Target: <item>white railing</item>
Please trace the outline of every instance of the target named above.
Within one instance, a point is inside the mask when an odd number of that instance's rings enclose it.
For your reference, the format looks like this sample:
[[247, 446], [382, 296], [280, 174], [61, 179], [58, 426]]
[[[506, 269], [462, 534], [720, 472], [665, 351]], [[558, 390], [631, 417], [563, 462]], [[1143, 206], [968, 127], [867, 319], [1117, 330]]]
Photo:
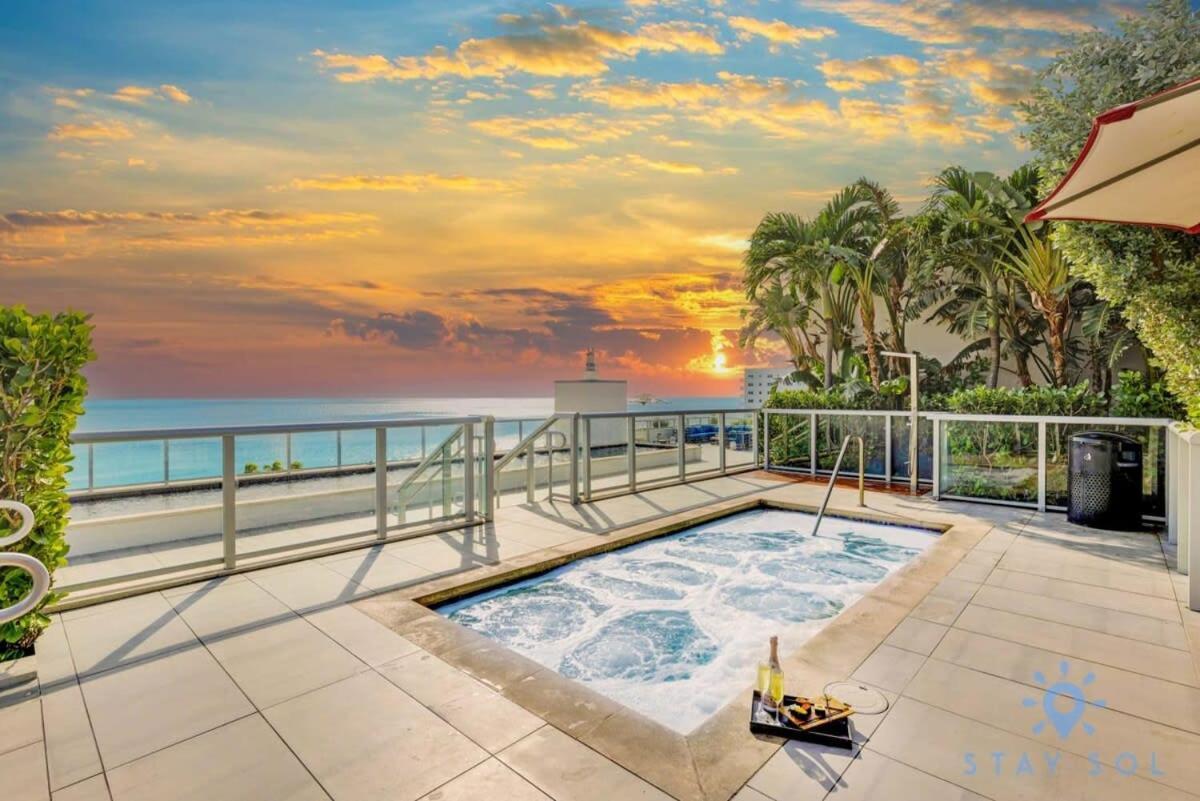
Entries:
[[1200, 431], [1179, 423], [1173, 423], [1168, 427], [1167, 444], [1167, 467], [1168, 479], [1167, 502], [1167, 523], [1169, 542], [1176, 548], [1177, 570], [1189, 577], [1187, 604], [1191, 610], [1200, 611]]
[[[29, 574], [32, 581], [30, 591], [18, 602], [8, 607], [0, 608], [0, 625], [20, 618], [38, 607], [49, 592], [51, 582], [49, 572], [42, 562], [27, 554], [12, 552], [0, 552], [0, 566], [16, 568]], [[29, 506], [16, 501], [0, 500], [0, 508], [16, 512], [21, 519], [21, 523], [15, 532], [0, 539], [0, 548], [16, 544], [30, 534], [35, 522], [33, 513]]]
[[[187, 572], [190, 577], [222, 574], [242, 568], [353, 548], [375, 541], [390, 541], [488, 520], [492, 502], [480, 480], [494, 456], [493, 420], [479, 417], [451, 417], [326, 423], [82, 433], [73, 437], [73, 445], [94, 448], [117, 444], [202, 442], [206, 461], [219, 454], [219, 478], [186, 494], [143, 492], [130, 499], [115, 501], [122, 512], [101, 516], [89, 513], [92, 504], [76, 505], [69, 530], [73, 556], [85, 557], [123, 548], [137, 548], [160, 554], [171, 547], [205, 557], [63, 586], [63, 591], [78, 591], [132, 580], [168, 580], [172, 574]], [[351, 466], [341, 457], [344, 432], [369, 438], [369, 453], [359, 449], [353, 471], [298, 471], [271, 476], [269, 481], [249, 471], [245, 455], [273, 447], [276, 452], [300, 438], [322, 437], [327, 455], [336, 448], [341, 469]], [[414, 492], [412, 476], [426, 477], [436, 454], [441, 484], [436, 491], [450, 502], [429, 503], [425, 493]], [[427, 454], [423, 460], [405, 453], [419, 441]], [[459, 443], [454, 451], [444, 447], [447, 440]], [[426, 442], [442, 443], [430, 452]], [[399, 451], [388, 443], [405, 445]]]

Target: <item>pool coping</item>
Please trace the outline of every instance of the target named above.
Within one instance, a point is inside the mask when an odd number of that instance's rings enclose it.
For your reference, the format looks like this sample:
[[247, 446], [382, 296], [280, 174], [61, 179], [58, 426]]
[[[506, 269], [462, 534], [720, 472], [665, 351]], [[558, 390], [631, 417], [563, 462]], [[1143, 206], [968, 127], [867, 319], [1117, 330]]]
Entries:
[[[462, 574], [447, 576], [353, 602], [356, 607], [439, 658], [474, 677], [557, 728], [681, 801], [728, 801], [786, 741], [749, 733], [745, 690], [689, 734], [682, 735], [601, 694], [448, 619], [431, 607], [550, 571], [574, 561], [652, 539], [744, 511], [774, 509], [815, 513], [816, 506], [759, 495], [716, 503], [611, 531], [600, 544], [594, 537], [533, 552]], [[942, 516], [932, 507], [927, 518], [831, 507], [829, 515], [869, 522], [928, 529], [941, 533], [923, 552], [883, 580], [782, 660], [789, 688], [815, 693], [828, 682], [849, 677], [992, 527], [984, 521], [949, 524], [928, 518]]]

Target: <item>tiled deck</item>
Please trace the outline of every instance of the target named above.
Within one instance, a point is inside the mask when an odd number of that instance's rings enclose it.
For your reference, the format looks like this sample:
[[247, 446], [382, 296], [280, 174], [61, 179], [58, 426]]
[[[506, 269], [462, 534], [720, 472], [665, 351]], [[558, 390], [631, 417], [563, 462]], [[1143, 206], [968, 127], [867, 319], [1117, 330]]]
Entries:
[[[858, 718], [855, 752], [757, 739], [739, 727], [729, 739], [688, 737], [674, 759], [662, 744], [615, 738], [604, 733], [637, 731], [638, 717], [612, 703], [581, 704], [569, 681], [562, 694], [529, 691], [528, 676], [497, 682], [492, 666], [470, 667], [480, 656], [398, 616], [420, 583], [435, 587], [609, 542], [637, 526], [742, 496], [813, 505], [823, 488], [747, 474], [572, 507], [562, 504], [502, 508], [495, 524], [469, 534], [441, 535], [309, 561], [65, 612], [38, 644], [40, 688], [0, 692], [0, 774], [5, 801], [32, 799], [426, 799], [603, 800], [730, 797], [751, 801], [825, 798], [1174, 799], [1200, 794], [1200, 616], [1182, 606], [1183, 579], [1171, 572], [1157, 537], [1081, 530], [1057, 515], [878, 494], [867, 496], [872, 512], [952, 525], [937, 549], [876, 589], [785, 662], [790, 687], [815, 693], [823, 680], [850, 674], [885, 691], [893, 702], [885, 716]], [[1055, 682], [1065, 658], [1073, 679], [1095, 672], [1087, 694], [1108, 704], [1088, 707], [1083, 719], [1095, 728], [1060, 740], [1053, 727], [1032, 731], [1044, 714], [1035, 671]], [[631, 772], [640, 752], [658, 753], [657, 769]], [[832, 506], [852, 510], [854, 493], [838, 489]], [[744, 715], [741, 698], [727, 714]]]

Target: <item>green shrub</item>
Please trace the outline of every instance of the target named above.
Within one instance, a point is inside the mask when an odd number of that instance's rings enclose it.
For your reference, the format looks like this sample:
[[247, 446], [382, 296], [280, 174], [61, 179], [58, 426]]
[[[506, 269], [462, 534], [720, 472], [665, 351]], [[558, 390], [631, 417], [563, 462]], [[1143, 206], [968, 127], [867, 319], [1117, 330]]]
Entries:
[[293, 460], [289, 465], [289, 469], [294, 470], [298, 470], [303, 469], [303, 462]]
[[948, 412], [964, 414], [1070, 416], [1105, 416], [1107, 404], [1103, 396], [1092, 391], [1085, 382], [1072, 387], [1062, 388], [1036, 386], [1023, 389], [978, 387], [958, 390], [940, 399], [939, 408]]
[[254, 474], [258, 473], [259, 469], [259, 465], [254, 462], [246, 462], [243, 467], [243, 474]]
[[276, 460], [271, 463], [269, 470], [272, 472], [280, 472], [283, 470], [283, 466], [282, 461]]
[[[32, 509], [37, 523], [29, 536], [8, 548], [36, 557], [51, 571], [66, 564], [67, 545], [65, 537], [69, 504], [66, 490], [71, 454], [70, 437], [78, 415], [82, 413], [87, 384], [80, 370], [94, 358], [88, 316], [72, 312], [53, 315], [32, 315], [20, 306], [0, 308], [0, 498], [20, 501]], [[40, 609], [62, 597], [61, 593], [51, 592], [42, 606], [22, 618], [0, 626], [0, 661], [27, 653], [50, 620]], [[31, 587], [29, 575], [17, 569], [0, 569], [0, 606], [9, 606], [25, 596]], [[0, 533], [9, 533], [17, 518], [0, 519]]]
[[1169, 390], [1162, 380], [1151, 382], [1139, 371], [1124, 371], [1120, 374], [1118, 384], [1113, 388], [1112, 409], [1113, 416], [1124, 417], [1159, 417], [1180, 420], [1186, 418], [1187, 410]]

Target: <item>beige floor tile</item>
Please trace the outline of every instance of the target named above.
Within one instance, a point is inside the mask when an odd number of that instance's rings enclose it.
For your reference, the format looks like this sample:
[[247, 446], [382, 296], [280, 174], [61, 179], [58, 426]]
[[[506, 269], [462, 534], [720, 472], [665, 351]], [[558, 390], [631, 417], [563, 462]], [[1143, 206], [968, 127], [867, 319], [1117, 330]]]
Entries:
[[327, 562], [326, 566], [346, 577], [373, 590], [379, 591], [407, 586], [430, 578], [434, 575], [432, 571], [372, 549], [358, 552], [348, 558]]
[[108, 776], [114, 801], [207, 801], [214, 798], [223, 801], [321, 801], [329, 798], [309, 773], [259, 715], [253, 715], [141, 758], [109, 772]]
[[477, 766], [423, 797], [421, 801], [478, 801], [489, 798], [498, 801], [551, 801], [551, 799], [498, 760], [493, 758]]
[[31, 683], [30, 689], [16, 688], [0, 693], [0, 754], [7, 753], [43, 739], [43, 730], [41, 706], [36, 683]]
[[492, 753], [498, 752], [544, 725], [542, 720], [478, 681], [430, 654], [419, 652], [379, 668], [380, 673], [475, 742]]
[[319, 563], [310, 561], [247, 573], [249, 579], [293, 610], [299, 612], [322, 608], [349, 601], [367, 594], [371, 591]]
[[1064, 599], [1051, 599], [1001, 587], [986, 585], [977, 592], [972, 601], [973, 605], [984, 606], [1049, 621], [1056, 622], [1135, 640], [1183, 650], [1188, 650], [1187, 639], [1181, 623], [1099, 607]]
[[911, 616], [946, 626], [951, 625], [968, 603], [967, 599], [957, 599], [929, 594], [913, 609]]
[[[229, 586], [233, 584], [250, 582], [245, 574], [235, 574], [169, 588], [162, 590], [161, 594], [169, 600], [177, 597], [204, 594], [218, 588]], [[97, 607], [86, 607], [75, 612], [83, 612]]]
[[837, 786], [842, 773], [849, 767], [858, 749], [848, 750], [792, 740], [779, 750], [748, 782], [748, 786], [777, 801], [819, 801]]
[[993, 569], [993, 565], [987, 564], [970, 563], [964, 560], [952, 569], [947, 575], [950, 578], [968, 582], [981, 583], [986, 579]]
[[77, 671], [80, 676], [109, 669], [180, 649], [200, 645], [193, 633], [161, 595], [154, 593], [103, 605], [106, 609], [103, 618], [86, 617], [79, 620], [64, 616], [64, 625]]
[[[1080, 727], [1064, 738], [1049, 724], [1036, 733], [1033, 728], [1045, 718], [1042, 688], [1012, 681], [937, 660], [929, 660], [904, 692], [906, 696], [1009, 732], [1037, 740], [1047, 748], [1061, 749], [1083, 757], [1095, 754], [1098, 761], [1111, 766], [1122, 752], [1138, 752], [1143, 760], [1154, 752], [1157, 766], [1163, 774], [1158, 781], [1185, 791], [1200, 787], [1200, 764], [1195, 757], [1200, 751], [1200, 736], [1107, 708], [1091, 705], [1086, 707], [1080, 719], [1095, 729], [1089, 735]], [[1104, 674], [1098, 674], [1094, 683], [1085, 688], [1089, 699], [1105, 700], [1114, 687], [1107, 687]], [[1050, 682], [1057, 681], [1059, 674], [1057, 667], [1045, 671]], [[1081, 681], [1084, 674], [1075, 668], [1069, 675], [1070, 680]], [[1023, 702], [1027, 697], [1037, 701], [1036, 706], [1026, 707]]]
[[151, 752], [227, 723], [252, 712], [253, 707], [213, 657], [201, 648], [190, 648], [83, 679], [81, 685], [102, 759], [108, 770]]
[[430, 572], [439, 574], [470, 569], [483, 565], [500, 562], [499, 542], [494, 538], [479, 543], [471, 533], [452, 532], [388, 546], [384, 551], [388, 555], [412, 563]]
[[[1109, 707], [1136, 716], [1150, 716], [1166, 725], [1200, 734], [1200, 689], [1078, 659], [1071, 659], [1071, 670], [1084, 673], [1091, 671], [1106, 685], [1105, 699]], [[952, 628], [932, 654], [934, 658], [1034, 686], [1034, 673], [1040, 671], [1047, 675], [1062, 661], [1062, 655], [1020, 643], [999, 639]]]
[[1022, 643], [1069, 656], [1185, 684], [1198, 685], [1197, 675], [1189, 653], [1170, 648], [1025, 616], [973, 604], [968, 606], [956, 621], [955, 628]]
[[1138, 594], [1029, 574], [998, 569], [990, 575], [987, 584], [1045, 597], [1072, 601], [1174, 622], [1179, 621], [1179, 614], [1174, 602], [1168, 599]]
[[[1046, 749], [1042, 744], [907, 698], [901, 698], [871, 739], [871, 748], [897, 761], [990, 798], [1008, 800], [1040, 798], [1062, 801], [1126, 801], [1131, 798], [1153, 798], [1157, 801], [1180, 801], [1192, 797], [1141, 776], [1119, 776], [1113, 771], [1101, 771], [1099, 775], [1090, 775], [1093, 766], [1088, 759], [1065, 752], [1053, 752], [1058, 760], [1052, 771], [1045, 762]], [[1023, 770], [1020, 757], [1028, 753], [1028, 771]]]
[[868, 747], [862, 750], [844, 773], [835, 791], [829, 798], [839, 801], [877, 801], [881, 799], [908, 799], [924, 801], [987, 801], [983, 797], [962, 787], [918, 770], [881, 754]]
[[267, 624], [295, 618], [295, 614], [284, 604], [253, 582], [242, 582], [202, 587], [185, 595], [174, 596], [167, 598], [179, 614], [200, 639], [205, 641], [229, 636]]
[[966, 601], [970, 599], [981, 584], [977, 582], [971, 582], [949, 577], [941, 581], [930, 591], [930, 595], [952, 599]]
[[108, 785], [104, 775], [98, 775], [52, 793], [52, 801], [111, 801]]
[[265, 716], [326, 790], [338, 801], [365, 801], [384, 798], [400, 801], [416, 799], [486, 759], [487, 753], [379, 675], [369, 671], [288, 701], [265, 711]]
[[1165, 570], [1157, 575], [1134, 573], [1120, 569], [1072, 564], [1062, 559], [1042, 558], [1016, 558], [1006, 554], [996, 568], [1046, 577], [1161, 598], [1174, 599], [1174, 592]]
[[367, 664], [373, 666], [378, 666], [419, 651], [418, 646], [349, 605], [340, 605], [307, 613], [304, 618]]
[[886, 644], [927, 656], [931, 653], [947, 630], [948, 626], [935, 623], [914, 616], [910, 616], [901, 622], [885, 641]]
[[502, 752], [499, 757], [503, 762], [557, 801], [669, 801], [669, 796], [582, 744], [551, 726], [545, 726]]
[[730, 801], [774, 801], [774, 800], [747, 785], [737, 792]]
[[0, 755], [0, 783], [5, 801], [46, 801], [50, 798], [46, 771], [45, 754], [42, 744], [38, 742]]
[[895, 693], [902, 692], [906, 684], [918, 670], [925, 659], [922, 655], [888, 645], [880, 645], [862, 665], [853, 674], [853, 678]]
[[47, 761], [51, 787], [55, 790], [78, 782], [102, 772], [102, 766], [87, 709], [78, 683], [72, 679], [55, 683], [52, 687], [43, 689], [41, 700], [44, 723]]

